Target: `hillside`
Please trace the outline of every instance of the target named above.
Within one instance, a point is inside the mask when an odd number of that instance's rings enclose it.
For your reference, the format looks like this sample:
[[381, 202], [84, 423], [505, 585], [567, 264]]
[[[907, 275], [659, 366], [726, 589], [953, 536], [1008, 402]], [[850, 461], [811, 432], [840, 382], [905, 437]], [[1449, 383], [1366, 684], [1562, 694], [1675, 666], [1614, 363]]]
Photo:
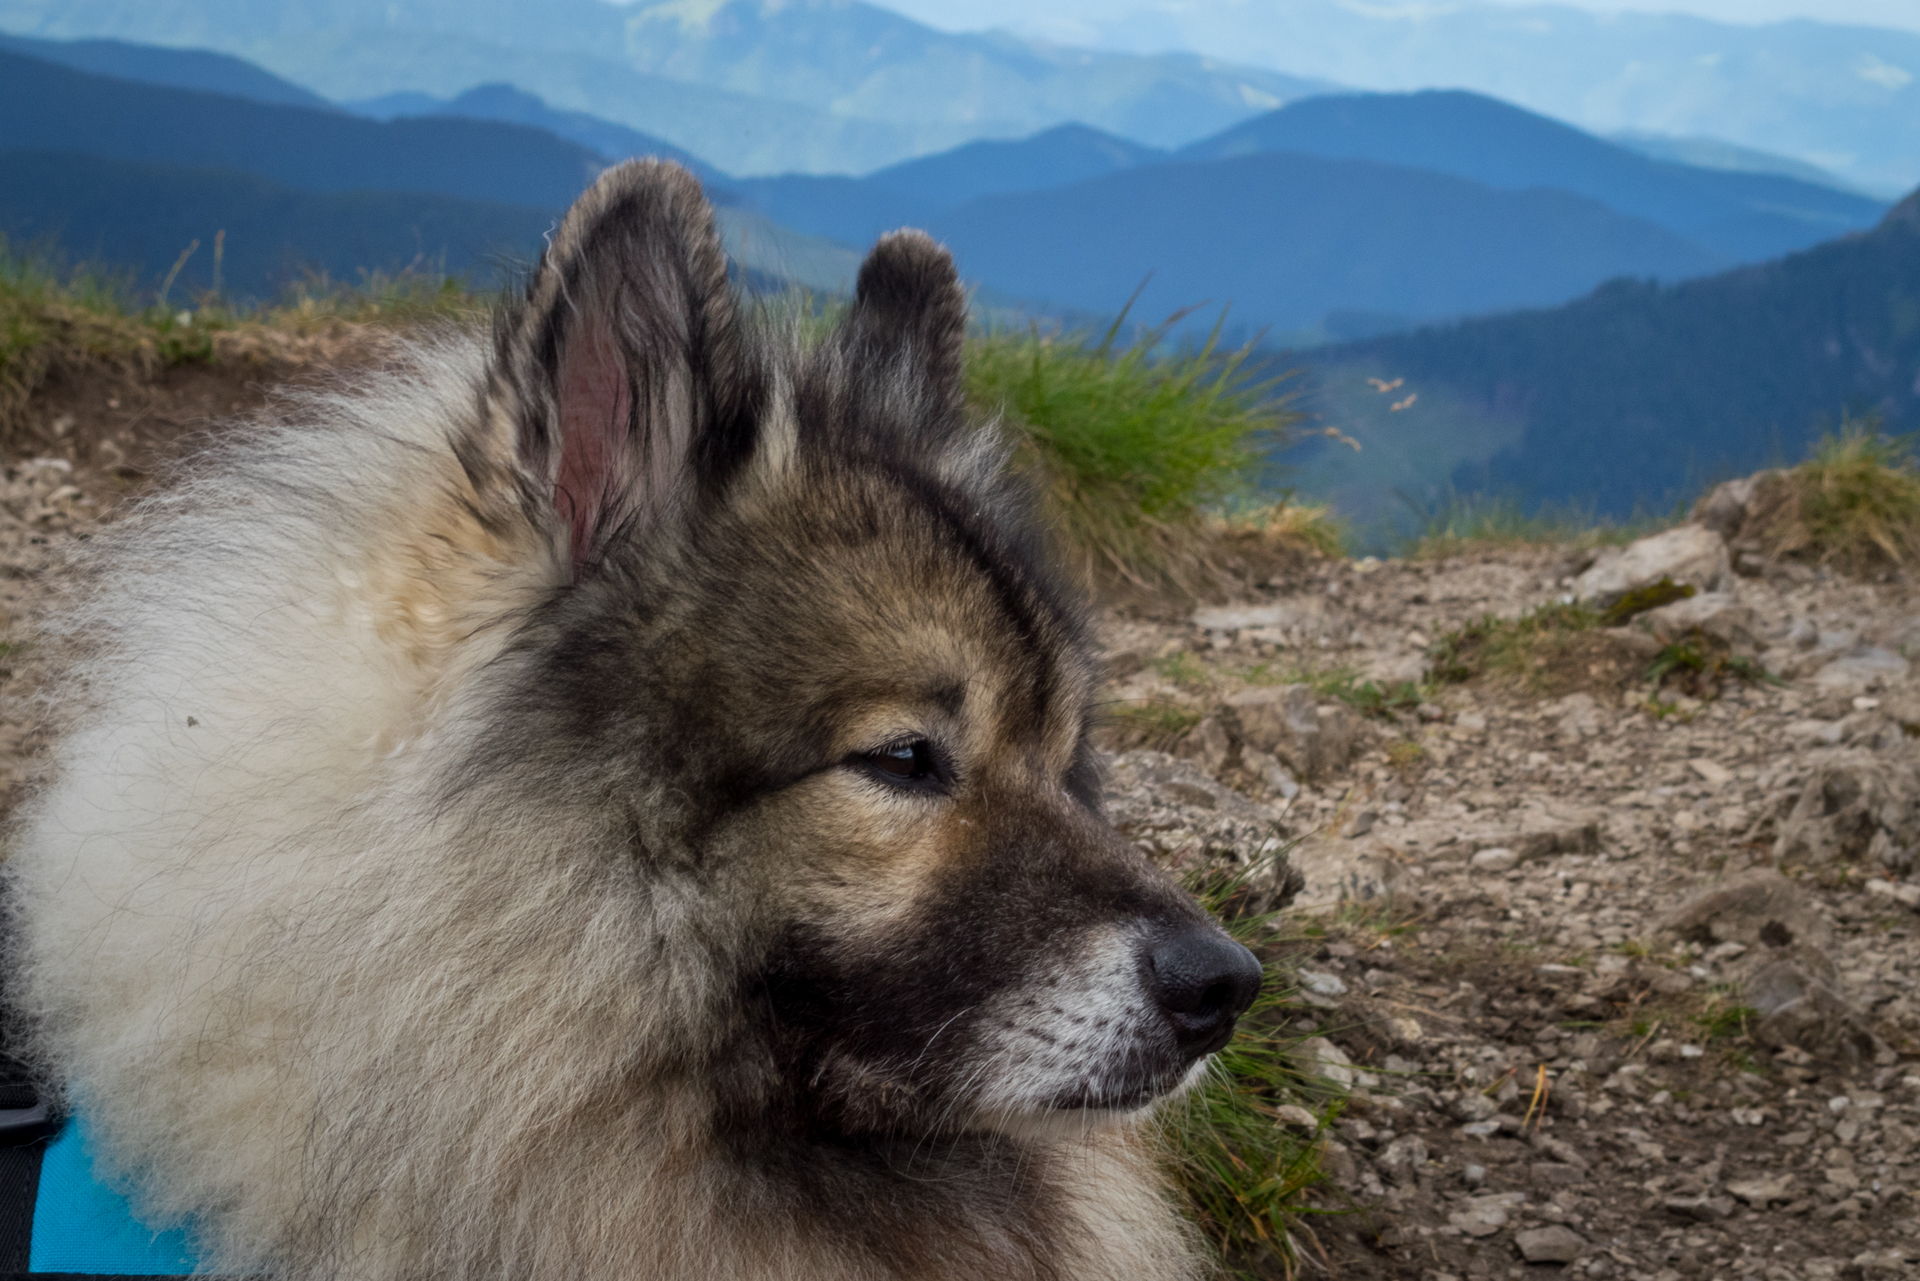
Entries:
[[544, 130], [587, 149], [611, 162], [638, 156], [653, 156], [678, 161], [710, 185], [727, 182], [727, 177], [697, 157], [664, 140], [586, 113], [556, 110], [537, 97], [507, 84], [483, 84], [447, 100], [420, 93], [403, 93], [341, 105], [349, 111], [377, 120], [430, 116], [445, 116], [516, 124]]
[[425, 192], [528, 206], [565, 207], [605, 164], [600, 156], [541, 130], [516, 125], [446, 118], [368, 121], [338, 111], [262, 103], [230, 96], [131, 83], [0, 51], [0, 146], [86, 153], [115, 159], [225, 168], [255, 173], [295, 189], [317, 192], [373, 190]]
[[331, 110], [332, 104], [320, 96], [238, 58], [201, 49], [177, 49], [112, 40], [44, 40], [0, 34], [0, 50], [29, 56], [89, 73], [139, 83], [207, 92], [271, 103]]
[[257, 175], [219, 168], [161, 164], [42, 151], [0, 150], [0, 236], [14, 246], [54, 244], [71, 259], [88, 260], [134, 273], [141, 289], [155, 289], [184, 250], [199, 241], [168, 296], [187, 303], [212, 285], [214, 235], [224, 231], [223, 292], [240, 299], [265, 300], [313, 272], [351, 283], [367, 270], [444, 270], [485, 286], [535, 255], [555, 215], [550, 211], [425, 193], [373, 192], [318, 193], [295, 190]]
[[1698, 168], [1657, 160], [1551, 119], [1478, 93], [1433, 90], [1409, 94], [1327, 95], [1290, 104], [1184, 148], [1181, 158], [1215, 159], [1270, 151], [1368, 160], [1453, 174], [1508, 191], [1545, 187], [1589, 197], [1617, 211], [1658, 224], [1733, 262], [1764, 260], [1873, 225], [1886, 209], [1881, 202], [1781, 175]]
[[101, 37], [211, 48], [242, 57], [339, 102], [411, 91], [448, 99], [480, 84], [509, 83], [564, 111], [586, 112], [662, 138], [732, 173], [861, 172], [982, 137], [1018, 136], [1076, 119], [1159, 144], [1182, 143], [1304, 94], [1332, 88], [1322, 82], [1182, 55], [1133, 55], [1070, 49], [1000, 36], [950, 35], [865, 4], [828, 0], [777, 6], [734, 0], [699, 6], [618, 6], [585, 0], [546, 5], [504, 0], [467, 5], [436, 1], [169, 0], [137, 7], [112, 0], [0, 0], [0, 30], [41, 37]]
[[[1713, 479], [1800, 457], [1808, 441], [1845, 412], [1875, 412], [1893, 432], [1920, 427], [1920, 193], [1899, 205], [1874, 229], [1771, 262], [1671, 285], [1622, 279], [1557, 309], [1491, 317], [1300, 354], [1312, 376], [1311, 407], [1362, 445], [1361, 454], [1322, 441], [1292, 457], [1306, 468], [1296, 479], [1310, 492], [1332, 495], [1355, 514], [1388, 515], [1395, 485], [1419, 490], [1448, 478], [1461, 493], [1514, 493], [1529, 502], [1573, 502], [1614, 517], [1664, 505]], [[1406, 380], [1391, 396], [1376, 395], [1365, 379]], [[1412, 394], [1419, 402], [1396, 414], [1388, 404]]]
[[1622, 272], [1677, 278], [1712, 270], [1722, 262], [1660, 227], [1615, 213], [1587, 199], [1551, 191], [1505, 192], [1451, 176], [1359, 161], [1268, 154], [1202, 163], [1184, 162], [1142, 166], [1053, 190], [984, 197], [931, 217], [928, 227], [953, 247], [964, 274], [1031, 299], [1086, 311], [1113, 313], [1152, 272], [1134, 315], [1152, 321], [1195, 303], [1231, 303], [1240, 323], [1289, 331], [1317, 326], [1331, 309], [1392, 313], [1402, 317], [1454, 315], [1560, 301]]

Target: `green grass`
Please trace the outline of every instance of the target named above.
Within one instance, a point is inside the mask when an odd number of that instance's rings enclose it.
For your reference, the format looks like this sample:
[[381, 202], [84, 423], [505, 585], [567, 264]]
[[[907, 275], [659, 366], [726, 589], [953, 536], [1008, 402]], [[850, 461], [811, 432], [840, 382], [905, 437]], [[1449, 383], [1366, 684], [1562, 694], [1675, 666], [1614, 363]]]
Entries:
[[[1253, 881], [1267, 869], [1265, 863], [1231, 871], [1215, 870], [1189, 879], [1188, 885], [1236, 938], [1265, 959], [1267, 979], [1253, 1007], [1242, 1018], [1234, 1040], [1218, 1055], [1204, 1081], [1159, 1112], [1166, 1163], [1187, 1213], [1213, 1245], [1229, 1275], [1246, 1278], [1295, 1275], [1302, 1260], [1303, 1219], [1313, 1213], [1305, 1194], [1325, 1180], [1319, 1165], [1323, 1132], [1340, 1111], [1341, 1099], [1327, 1090], [1322, 1078], [1305, 1076], [1296, 1066], [1299, 1037], [1282, 1030], [1290, 986], [1275, 956], [1274, 915], [1249, 902]], [[1319, 1118], [1319, 1130], [1309, 1136], [1278, 1121], [1277, 1108], [1286, 1104], [1305, 1106]]]
[[1838, 430], [1820, 439], [1805, 462], [1766, 481], [1755, 495], [1748, 524], [1770, 554], [1809, 560], [1855, 574], [1920, 563], [1920, 466], [1916, 466], [1913, 438], [1885, 436], [1876, 417], [1843, 420]]
[[1214, 339], [1172, 355], [1160, 354], [1161, 334], [1148, 334], [1124, 349], [1114, 346], [1116, 327], [1098, 342], [1085, 335], [999, 332], [976, 338], [968, 347], [967, 395], [985, 413], [998, 413], [1019, 437], [1049, 493], [1067, 543], [1091, 574], [1113, 575], [1142, 586], [1190, 588], [1207, 573], [1206, 523], [1229, 503], [1250, 493], [1255, 470], [1293, 417], [1274, 402], [1271, 383], [1254, 381], [1245, 368], [1248, 351], [1221, 352]]

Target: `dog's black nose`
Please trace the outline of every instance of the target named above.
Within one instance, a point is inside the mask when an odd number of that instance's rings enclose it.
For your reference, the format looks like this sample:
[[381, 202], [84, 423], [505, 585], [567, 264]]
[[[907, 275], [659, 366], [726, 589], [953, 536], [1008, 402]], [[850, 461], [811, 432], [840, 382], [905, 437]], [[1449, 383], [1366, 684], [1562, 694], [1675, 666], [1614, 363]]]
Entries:
[[1150, 989], [1174, 1029], [1182, 1051], [1194, 1059], [1219, 1049], [1229, 1041], [1238, 1016], [1250, 1006], [1262, 985], [1262, 966], [1254, 955], [1213, 926], [1190, 926], [1156, 945], [1150, 955]]

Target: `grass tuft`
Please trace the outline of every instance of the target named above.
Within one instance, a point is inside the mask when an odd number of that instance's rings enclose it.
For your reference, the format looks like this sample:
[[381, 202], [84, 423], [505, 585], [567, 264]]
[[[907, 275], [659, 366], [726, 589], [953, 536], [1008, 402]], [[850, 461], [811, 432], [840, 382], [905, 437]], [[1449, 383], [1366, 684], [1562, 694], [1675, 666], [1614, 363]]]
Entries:
[[1920, 466], [1916, 466], [1912, 438], [1885, 436], [1878, 418], [1849, 419], [1815, 445], [1810, 458], [1794, 468], [1768, 476], [1758, 488], [1743, 534], [1754, 536], [1770, 555], [1806, 560], [1856, 574], [1920, 564]]
[[[1325, 1181], [1320, 1166], [1324, 1132], [1340, 1110], [1341, 1099], [1329, 1096], [1320, 1077], [1310, 1081], [1297, 1068], [1299, 1037], [1283, 1030], [1289, 987], [1275, 956], [1275, 912], [1262, 910], [1263, 894], [1255, 887], [1273, 871], [1273, 863], [1260, 860], [1244, 868], [1211, 870], [1188, 878], [1188, 886], [1236, 939], [1262, 956], [1268, 974], [1260, 996], [1242, 1019], [1233, 1041], [1217, 1056], [1205, 1080], [1158, 1112], [1166, 1163], [1186, 1212], [1216, 1249], [1227, 1273], [1244, 1279], [1297, 1274], [1302, 1257], [1308, 1191]], [[1285, 1125], [1277, 1109], [1288, 1104], [1305, 1107], [1318, 1118], [1312, 1134]]]
[[1601, 616], [1576, 604], [1549, 604], [1510, 621], [1490, 616], [1440, 637], [1431, 650], [1435, 680], [1459, 684], [1483, 675], [1509, 680], [1532, 692], [1543, 692], [1554, 682], [1555, 674], [1583, 657], [1578, 638], [1600, 626]]
[[1250, 493], [1254, 471], [1294, 417], [1273, 403], [1271, 382], [1255, 382], [1246, 370], [1247, 349], [1222, 353], [1215, 339], [1170, 356], [1155, 354], [1162, 335], [1150, 333], [1123, 350], [1113, 347], [1113, 330], [1098, 344], [1081, 335], [1050, 335], [1035, 331], [991, 333], [968, 344], [968, 399], [983, 412], [1003, 416], [1044, 484], [1068, 547], [1089, 577], [1193, 594], [1210, 577], [1207, 524], [1229, 500]]

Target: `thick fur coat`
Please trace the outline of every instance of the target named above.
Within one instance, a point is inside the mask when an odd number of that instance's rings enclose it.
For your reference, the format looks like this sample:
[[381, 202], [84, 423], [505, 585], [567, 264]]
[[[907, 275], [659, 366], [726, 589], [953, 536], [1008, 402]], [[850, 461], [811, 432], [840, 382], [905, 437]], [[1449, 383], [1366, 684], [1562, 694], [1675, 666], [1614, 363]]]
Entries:
[[336, 393], [307, 395], [223, 445], [99, 544], [55, 777], [21, 814], [8, 861], [19, 995], [42, 1068], [90, 1122], [108, 1168], [151, 1222], [191, 1224], [213, 1269], [290, 1279], [1179, 1278], [1202, 1266], [1131, 1121], [1190, 1078], [1251, 997], [1258, 969], [1101, 819], [1088, 729], [1096, 670], [1077, 604], [1050, 575], [997, 443], [963, 421], [959, 382], [964, 302], [946, 253], [914, 232], [888, 237], [866, 262], [849, 316], [823, 341], [738, 316], [708, 208], [687, 174], [644, 161], [610, 171], [567, 215], [527, 292], [488, 338], [449, 332]]

